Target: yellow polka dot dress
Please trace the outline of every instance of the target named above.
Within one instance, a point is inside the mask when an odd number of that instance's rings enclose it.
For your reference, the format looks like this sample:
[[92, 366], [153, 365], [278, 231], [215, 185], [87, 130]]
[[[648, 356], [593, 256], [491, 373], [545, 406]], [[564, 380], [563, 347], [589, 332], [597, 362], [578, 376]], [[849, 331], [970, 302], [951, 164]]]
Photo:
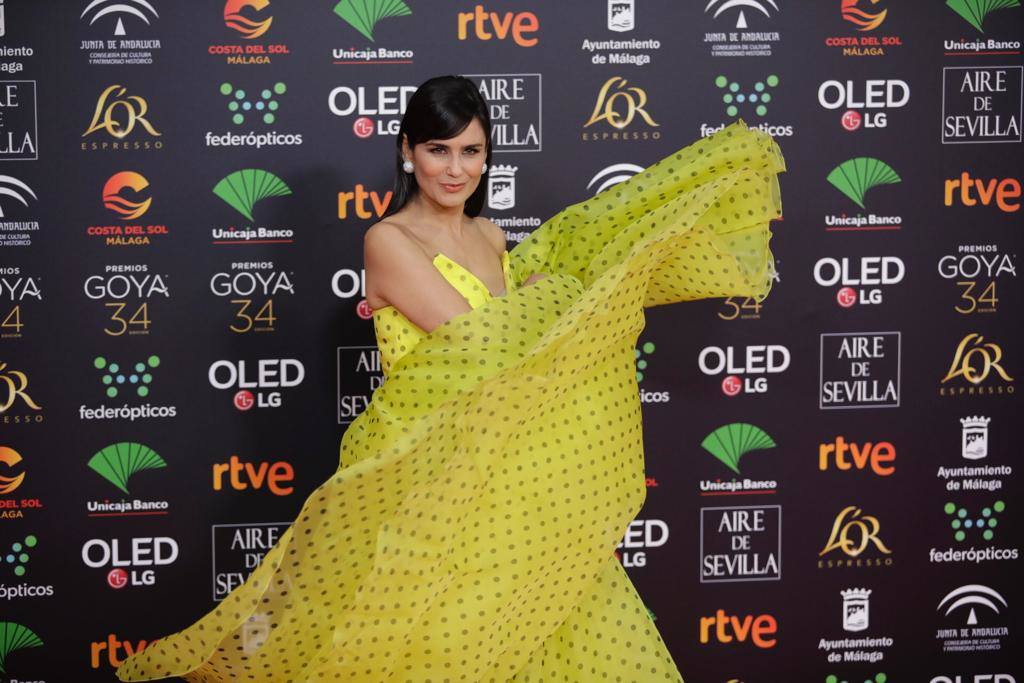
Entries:
[[[763, 301], [773, 281], [769, 221], [782, 215], [777, 175], [785, 169], [782, 154], [770, 137], [739, 122], [666, 158], [630, 179], [560, 212], [502, 257], [507, 293], [493, 296], [476, 277], [439, 253], [434, 264], [474, 307], [430, 332], [418, 329], [395, 309], [376, 310], [374, 318], [386, 379], [342, 438], [339, 470], [309, 496], [298, 516], [246, 582], [190, 627], [154, 642], [117, 668], [122, 682], [179, 676], [189, 681], [497, 682], [564, 683], [682, 681], [682, 676], [613, 551], [644, 501], [646, 491], [634, 349], [647, 307], [708, 297], [747, 296]], [[551, 274], [528, 287], [519, 286], [533, 271]]]

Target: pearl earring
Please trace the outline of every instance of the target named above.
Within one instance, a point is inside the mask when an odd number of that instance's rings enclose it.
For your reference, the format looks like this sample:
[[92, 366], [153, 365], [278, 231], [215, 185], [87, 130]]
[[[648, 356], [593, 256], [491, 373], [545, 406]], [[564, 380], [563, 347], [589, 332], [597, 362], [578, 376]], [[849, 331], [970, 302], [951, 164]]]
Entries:
[[402, 165], [403, 170], [407, 173], [411, 173], [414, 171], [414, 167], [413, 162], [409, 160], [405, 160]]
[[481, 170], [481, 174], [486, 173], [487, 169], [488, 168], [486, 163], [485, 162], [482, 166]]

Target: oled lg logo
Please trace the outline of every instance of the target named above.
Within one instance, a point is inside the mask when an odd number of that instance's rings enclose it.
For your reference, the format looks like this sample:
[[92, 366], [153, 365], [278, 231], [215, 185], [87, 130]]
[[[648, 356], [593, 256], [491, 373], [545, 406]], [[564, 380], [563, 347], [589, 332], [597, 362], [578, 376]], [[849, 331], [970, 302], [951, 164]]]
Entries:
[[243, 360], [237, 361], [219, 360], [211, 364], [208, 373], [208, 381], [216, 389], [238, 389], [233, 398], [233, 403], [238, 410], [247, 411], [254, 407], [265, 408], [276, 408], [282, 405], [281, 389], [293, 388], [302, 383], [305, 374], [304, 365], [296, 359], [262, 359], [255, 362], [255, 367]]
[[863, 128], [884, 128], [888, 126], [887, 110], [903, 108], [910, 100], [910, 87], [905, 81], [896, 79], [869, 79], [860, 84], [852, 80], [845, 81], [831, 80], [824, 81], [818, 88], [818, 100], [821, 107], [830, 110], [845, 109], [840, 118], [840, 123], [845, 130], [851, 132]]
[[354, 87], [340, 86], [332, 89], [328, 96], [328, 106], [331, 113], [339, 117], [358, 116], [352, 123], [353, 134], [360, 138], [368, 138], [375, 135], [382, 136], [396, 135], [409, 99], [417, 88], [411, 85], [384, 85], [375, 87], [359, 86]]
[[721, 384], [722, 392], [727, 396], [735, 396], [742, 393], [762, 394], [768, 392], [768, 380], [766, 376], [750, 377], [746, 375], [759, 375], [780, 374], [789, 368], [791, 357], [788, 348], [781, 345], [752, 345], [738, 349], [732, 346], [724, 347], [706, 347], [699, 353], [698, 364], [701, 373], [711, 376], [727, 373]]
[[813, 274], [815, 282], [820, 286], [825, 287], [842, 286], [836, 292], [835, 297], [837, 304], [844, 309], [859, 305], [874, 305], [881, 304], [883, 300], [882, 286], [895, 285], [902, 282], [905, 272], [904, 262], [897, 256], [867, 256], [857, 260], [846, 257], [839, 258], [827, 257], [819, 259], [815, 264]]
[[178, 557], [179, 551], [178, 544], [172, 537], [135, 537], [123, 544], [117, 539], [91, 539], [84, 544], [81, 551], [81, 557], [86, 566], [93, 568], [113, 567], [107, 572], [107, 582], [110, 588], [119, 589], [129, 586], [153, 586], [156, 582], [156, 570], [152, 567], [163, 567], [173, 564]]

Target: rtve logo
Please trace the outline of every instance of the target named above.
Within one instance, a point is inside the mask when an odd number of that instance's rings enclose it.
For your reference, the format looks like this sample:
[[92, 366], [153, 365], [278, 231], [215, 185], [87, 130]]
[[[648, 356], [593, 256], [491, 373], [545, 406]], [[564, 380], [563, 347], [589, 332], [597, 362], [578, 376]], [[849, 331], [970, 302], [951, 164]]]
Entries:
[[869, 469], [879, 476], [890, 476], [895, 470], [894, 462], [896, 457], [896, 450], [893, 444], [887, 441], [883, 441], [875, 443], [867, 442], [860, 444], [846, 441], [843, 436], [837, 436], [833, 443], [823, 443], [819, 445], [819, 470], [824, 471], [829, 470], [829, 462], [833, 462], [836, 470], [847, 471], [852, 469], [861, 470]]
[[1020, 202], [1011, 200], [1019, 200], [1022, 190], [1020, 181], [1014, 178], [994, 179], [984, 181], [979, 178], [971, 178], [969, 171], [963, 171], [958, 179], [945, 179], [944, 200], [945, 206], [952, 206], [957, 199], [964, 206], [976, 206], [979, 202], [984, 206], [990, 206], [994, 203], [1001, 211], [1009, 213], [1017, 212], [1020, 208]]
[[267, 489], [277, 496], [285, 496], [291, 494], [295, 488], [286, 485], [294, 480], [294, 470], [290, 463], [283, 461], [269, 463], [265, 461], [257, 464], [241, 461], [237, 455], [232, 455], [227, 463], [214, 463], [212, 468], [213, 482], [213, 490], [218, 491], [225, 489], [225, 476], [227, 480], [227, 485], [234, 490]]
[[108, 665], [115, 668], [119, 666], [128, 657], [143, 650], [150, 643], [145, 640], [140, 640], [134, 643], [126, 639], [120, 639], [113, 633], [108, 633], [106, 640], [94, 641], [90, 644], [90, 665], [92, 669], [104, 668]]
[[712, 637], [719, 642], [727, 644], [733, 642], [743, 643], [749, 640], [759, 648], [765, 649], [775, 647], [777, 640], [775, 636], [778, 627], [776, 619], [770, 615], [764, 614], [756, 616], [748, 615], [741, 617], [726, 615], [724, 610], [718, 609], [713, 617], [700, 617], [700, 632], [699, 637], [702, 644], [708, 643]]
[[372, 190], [368, 191], [363, 184], [357, 183], [351, 192], [342, 191], [338, 193], [338, 218], [343, 220], [352, 216], [362, 219], [378, 218], [382, 217], [390, 202], [393, 193], [389, 190], [381, 194]]
[[532, 35], [539, 30], [539, 20], [533, 12], [506, 12], [502, 15], [496, 12], [487, 12], [481, 4], [474, 7], [474, 12], [458, 12], [458, 40], [468, 40], [470, 26], [476, 38], [480, 40], [490, 40], [495, 37], [499, 40], [504, 40], [511, 34], [512, 39], [519, 47], [534, 47], [540, 40]]

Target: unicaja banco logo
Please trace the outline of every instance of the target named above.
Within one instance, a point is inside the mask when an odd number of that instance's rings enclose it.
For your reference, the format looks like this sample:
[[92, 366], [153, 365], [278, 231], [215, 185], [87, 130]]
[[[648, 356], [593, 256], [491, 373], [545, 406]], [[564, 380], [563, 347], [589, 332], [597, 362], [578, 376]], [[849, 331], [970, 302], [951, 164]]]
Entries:
[[225, 25], [239, 33], [243, 39], [255, 39], [265, 34], [269, 29], [273, 20], [272, 15], [260, 20], [251, 19], [242, 14], [243, 9], [249, 8], [255, 13], [260, 12], [270, 5], [270, 0], [226, 0], [224, 7], [223, 14]]
[[374, 41], [373, 31], [379, 21], [391, 17], [412, 15], [411, 10], [406, 3], [401, 0], [342, 0], [335, 5], [333, 12], [370, 41]]
[[25, 626], [14, 622], [2, 621], [0, 625], [0, 672], [6, 672], [7, 658], [12, 652], [30, 647], [42, 646], [43, 642], [35, 633]]
[[726, 106], [725, 111], [728, 116], [735, 117], [740, 114], [740, 105], [751, 105], [753, 113], [759, 116], [766, 116], [768, 109], [766, 105], [772, 101], [772, 96], [768, 89], [776, 87], [779, 83], [779, 77], [773, 74], [755, 83], [749, 92], [742, 92], [742, 87], [738, 82], [730, 81], [725, 75], [720, 75], [715, 78], [715, 85], [721, 90], [725, 90], [722, 99]]
[[701, 443], [702, 447], [718, 459], [736, 474], [740, 473], [739, 462], [741, 457], [754, 450], [773, 448], [777, 446], [771, 437], [760, 428], [748, 423], [733, 423], [718, 428], [709, 434]]
[[983, 34], [982, 24], [989, 14], [1000, 9], [1017, 8], [1021, 6], [1019, 0], [946, 0], [945, 4], [965, 21]]
[[901, 179], [895, 171], [887, 164], [875, 158], [867, 157], [857, 157], [848, 160], [835, 167], [827, 176], [828, 182], [862, 208], [865, 208], [864, 199], [868, 190], [879, 185], [900, 183]]
[[216, 184], [212, 191], [220, 198], [250, 221], [254, 220], [252, 210], [256, 203], [265, 198], [292, 194], [290, 188], [277, 176], [267, 171], [259, 169], [243, 169], [230, 174]]
[[165, 468], [168, 464], [154, 450], [140, 443], [130, 442], [119, 442], [108, 446], [99, 451], [91, 457], [87, 464], [95, 472], [126, 494], [130, 493], [127, 487], [129, 479], [138, 472], [145, 470]]

